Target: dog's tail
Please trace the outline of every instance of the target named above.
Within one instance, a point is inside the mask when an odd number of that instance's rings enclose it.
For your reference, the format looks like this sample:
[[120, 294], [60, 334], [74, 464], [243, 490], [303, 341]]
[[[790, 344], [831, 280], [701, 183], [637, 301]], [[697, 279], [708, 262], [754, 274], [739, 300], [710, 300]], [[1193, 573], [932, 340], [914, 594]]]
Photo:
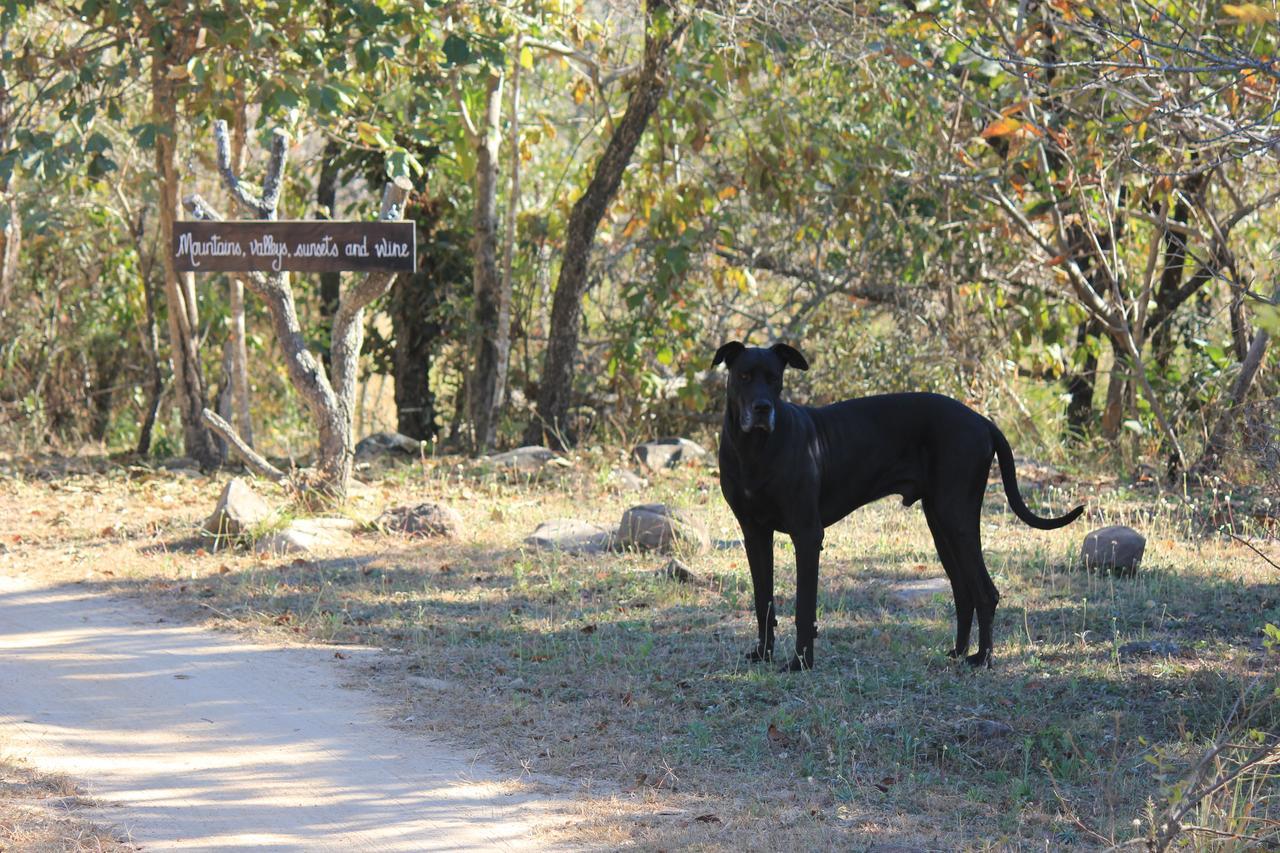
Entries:
[[1015, 465], [1011, 448], [1006, 438], [996, 426], [992, 423], [991, 430], [1007, 499], [1015, 515], [1028, 525], [1036, 529], [1049, 530], [1061, 528], [1077, 519], [1083, 513], [1084, 505], [1079, 506], [1062, 516], [1055, 518], [1042, 518], [1033, 514], [1025, 503], [1018, 488]]

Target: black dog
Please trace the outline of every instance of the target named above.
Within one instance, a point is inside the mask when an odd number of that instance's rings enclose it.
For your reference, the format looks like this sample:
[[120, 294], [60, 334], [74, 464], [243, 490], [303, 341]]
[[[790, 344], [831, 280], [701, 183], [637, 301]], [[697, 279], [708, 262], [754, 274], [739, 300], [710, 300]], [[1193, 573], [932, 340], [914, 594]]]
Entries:
[[953, 593], [958, 624], [952, 658], [967, 655], [975, 610], [979, 627], [979, 649], [966, 659], [972, 666], [991, 665], [993, 618], [999, 596], [983, 560], [978, 518], [993, 457], [998, 456], [1008, 502], [1020, 520], [1037, 529], [1057, 529], [1077, 519], [1083, 506], [1053, 520], [1033, 516], [1019, 494], [1011, 448], [1002, 433], [988, 420], [952, 398], [928, 393], [887, 394], [845, 401], [820, 408], [791, 405], [780, 400], [785, 366], [807, 371], [808, 361], [793, 347], [749, 348], [734, 340], [718, 348], [712, 366], [725, 363], [730, 372], [719, 456], [721, 490], [741, 526], [752, 576], [759, 640], [747, 657], [753, 661], [772, 659], [776, 621], [773, 597], [773, 538], [775, 530], [790, 534], [797, 554], [796, 652], [785, 670], [794, 671], [813, 667], [818, 569], [825, 528], [869, 502], [896, 493], [906, 506], [920, 500]]

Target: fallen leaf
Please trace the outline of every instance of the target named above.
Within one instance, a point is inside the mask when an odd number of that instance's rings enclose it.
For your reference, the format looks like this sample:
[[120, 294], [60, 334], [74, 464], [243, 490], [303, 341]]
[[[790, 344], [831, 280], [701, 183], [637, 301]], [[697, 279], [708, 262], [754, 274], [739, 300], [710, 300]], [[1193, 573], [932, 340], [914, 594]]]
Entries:
[[223, 563], [219, 568], [219, 574], [227, 574], [231, 571], [230, 567]]
[[594, 624], [587, 624], [580, 629], [582, 633], [587, 635], [594, 634], [598, 627]]
[[335, 651], [334, 656], [335, 659], [344, 660], [348, 659], [348, 656], [340, 651]]
[[185, 674], [174, 674], [173, 678], [181, 680], [189, 680], [192, 676]]
[[716, 814], [704, 814], [694, 818], [694, 820], [698, 822], [719, 824], [723, 822]]

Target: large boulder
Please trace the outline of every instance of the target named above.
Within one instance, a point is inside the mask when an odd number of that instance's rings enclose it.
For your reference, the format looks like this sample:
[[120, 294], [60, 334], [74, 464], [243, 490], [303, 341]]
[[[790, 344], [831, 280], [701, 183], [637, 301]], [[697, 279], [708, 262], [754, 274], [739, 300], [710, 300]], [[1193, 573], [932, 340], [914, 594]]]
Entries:
[[688, 439], [676, 437], [659, 439], [641, 443], [632, 449], [632, 459], [651, 470], [672, 469], [692, 461], [699, 461], [708, 457], [708, 452], [698, 444]]
[[688, 512], [659, 504], [646, 504], [629, 508], [622, 515], [617, 536], [619, 547], [647, 551], [658, 551], [666, 553], [681, 551], [704, 553], [710, 550], [710, 536], [706, 527]]
[[462, 534], [464, 528], [462, 517], [456, 510], [439, 504], [425, 502], [417, 505], [397, 507], [386, 510], [375, 520], [375, 524], [388, 531], [410, 536], [456, 538]]
[[568, 467], [569, 462], [548, 448], [540, 446], [524, 446], [513, 450], [495, 454], [485, 457], [486, 461], [497, 468], [509, 471], [528, 473], [538, 473], [551, 466]]
[[379, 432], [370, 435], [358, 442], [355, 448], [355, 456], [357, 460], [366, 461], [393, 454], [414, 457], [418, 457], [421, 452], [422, 442], [397, 432]]
[[263, 498], [256, 493], [245, 479], [237, 477], [231, 479], [224, 488], [213, 512], [203, 524], [203, 530], [216, 536], [240, 536], [265, 523], [273, 516], [274, 510]]
[[347, 518], [312, 518], [292, 520], [286, 527], [263, 536], [255, 545], [255, 552], [264, 556], [276, 556], [294, 553], [316, 553], [350, 544], [356, 523]]
[[615, 535], [613, 531], [599, 525], [575, 519], [554, 519], [540, 523], [533, 533], [524, 540], [526, 544], [541, 550], [556, 550], [571, 554], [598, 553], [608, 550], [613, 546]]
[[1125, 526], [1109, 526], [1090, 532], [1084, 539], [1081, 551], [1080, 562], [1085, 569], [1107, 571], [1123, 576], [1131, 576], [1135, 574], [1144, 554], [1146, 541], [1142, 535], [1132, 528]]

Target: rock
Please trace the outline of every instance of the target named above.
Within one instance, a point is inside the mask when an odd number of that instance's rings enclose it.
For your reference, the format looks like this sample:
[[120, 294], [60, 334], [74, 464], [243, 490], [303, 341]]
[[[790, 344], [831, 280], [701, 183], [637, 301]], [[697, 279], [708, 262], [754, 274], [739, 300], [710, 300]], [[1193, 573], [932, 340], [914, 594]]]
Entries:
[[256, 493], [245, 479], [237, 477], [228, 481], [221, 494], [214, 511], [202, 525], [203, 530], [217, 536], [239, 536], [267, 522], [275, 512], [270, 505]]
[[352, 540], [352, 531], [357, 527], [353, 520], [342, 518], [293, 519], [285, 528], [265, 535], [255, 545], [255, 552], [261, 555], [275, 556], [293, 553], [312, 553], [349, 544]]
[[429, 502], [425, 502], [417, 505], [397, 507], [386, 510], [375, 520], [375, 524], [387, 531], [411, 536], [456, 538], [462, 534], [464, 528], [462, 517], [457, 511], [445, 506]]
[[1119, 657], [1123, 659], [1150, 656], [1175, 657], [1182, 655], [1182, 649], [1175, 642], [1164, 640], [1151, 640], [1147, 641], [1135, 641], [1124, 644], [1118, 650]]
[[379, 432], [370, 435], [358, 442], [355, 448], [355, 456], [357, 460], [365, 461], [382, 456], [397, 453], [417, 458], [421, 453], [422, 442], [397, 432]]
[[406, 678], [406, 683], [413, 688], [436, 691], [447, 691], [453, 687], [449, 682], [439, 678], [426, 676], [415, 675], [411, 675]]
[[659, 439], [638, 444], [632, 451], [632, 458], [649, 469], [655, 471], [675, 468], [684, 463], [701, 460], [708, 456], [707, 450], [691, 440], [676, 437]]
[[513, 450], [495, 454], [485, 457], [489, 463], [499, 468], [513, 471], [533, 473], [539, 472], [550, 466], [568, 467], [570, 463], [548, 448], [539, 446], [524, 446]]
[[1109, 526], [1091, 532], [1085, 537], [1081, 551], [1081, 563], [1085, 569], [1109, 571], [1124, 576], [1133, 576], [1136, 572], [1144, 553], [1146, 541], [1142, 535], [1132, 528], [1125, 526]]
[[574, 519], [553, 519], [540, 524], [531, 535], [524, 540], [526, 544], [542, 550], [556, 550], [571, 554], [600, 553], [608, 550], [612, 547], [615, 537], [613, 531], [599, 525]]
[[649, 484], [648, 480], [629, 470], [623, 469], [612, 471], [609, 482], [620, 492], [637, 491], [646, 488]]
[[902, 606], [916, 607], [928, 604], [937, 596], [941, 595], [950, 597], [952, 593], [949, 581], [945, 578], [930, 578], [921, 580], [899, 582], [892, 585], [889, 591], [889, 598], [892, 603]]
[[696, 584], [700, 582], [699, 576], [686, 566], [680, 559], [672, 558], [666, 565], [654, 572], [656, 576], [673, 580], [683, 583]]
[[649, 551], [659, 551], [669, 553], [676, 550], [688, 550], [698, 553], [704, 553], [710, 550], [710, 537], [706, 528], [687, 512], [660, 504], [647, 504], [629, 508], [623, 513], [618, 532], [618, 543], [620, 547]]

